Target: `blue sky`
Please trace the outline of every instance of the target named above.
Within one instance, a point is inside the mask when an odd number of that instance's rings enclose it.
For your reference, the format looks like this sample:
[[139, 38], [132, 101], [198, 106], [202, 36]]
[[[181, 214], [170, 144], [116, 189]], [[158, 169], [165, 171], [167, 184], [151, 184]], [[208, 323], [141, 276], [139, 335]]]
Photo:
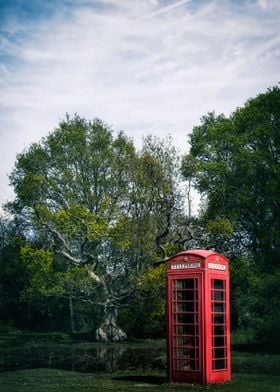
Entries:
[[175, 144], [182, 152], [187, 151], [187, 136], [203, 115], [212, 110], [228, 114], [248, 99], [280, 82], [280, 0], [106, 0], [0, 0], [0, 160], [0, 204], [14, 197], [9, 187], [7, 174], [11, 172], [17, 154], [34, 142], [38, 141], [55, 127], [66, 113], [77, 113], [89, 119], [99, 117], [117, 130], [123, 129], [140, 146], [143, 135], [150, 133], [159, 136], [172, 135]]

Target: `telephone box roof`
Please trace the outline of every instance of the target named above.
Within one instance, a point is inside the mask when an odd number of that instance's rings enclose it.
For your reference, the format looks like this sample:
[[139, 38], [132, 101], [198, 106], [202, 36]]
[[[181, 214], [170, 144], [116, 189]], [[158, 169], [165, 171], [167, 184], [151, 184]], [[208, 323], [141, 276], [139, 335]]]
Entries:
[[211, 250], [199, 249], [195, 249], [193, 250], [189, 250], [183, 251], [174, 255], [175, 256], [170, 257], [170, 259], [169, 260], [174, 258], [174, 257], [186, 255], [195, 255], [200, 256], [206, 259], [208, 257], [215, 254], [221, 256], [226, 259], [226, 257], [216, 252]]

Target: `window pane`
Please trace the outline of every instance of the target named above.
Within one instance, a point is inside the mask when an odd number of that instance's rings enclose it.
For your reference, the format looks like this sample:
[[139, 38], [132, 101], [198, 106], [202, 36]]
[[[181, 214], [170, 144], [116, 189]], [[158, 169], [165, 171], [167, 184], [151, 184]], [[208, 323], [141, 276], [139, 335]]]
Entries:
[[224, 324], [224, 314], [213, 314], [213, 323], [216, 324]]
[[181, 302], [180, 304], [180, 301], [177, 305], [177, 312], [193, 312], [194, 310], [194, 303], [192, 302]]
[[226, 354], [225, 348], [217, 348], [212, 351], [214, 351], [213, 354], [213, 358], [223, 358], [227, 355]]
[[214, 326], [214, 329], [213, 334], [216, 335], [223, 335], [226, 333], [224, 333], [225, 331], [224, 326]]
[[178, 289], [194, 289], [194, 279], [183, 279], [181, 280], [177, 280], [175, 284], [175, 287]]
[[176, 363], [178, 364], [178, 369], [184, 369], [186, 367], [186, 363], [188, 363], [184, 360], [180, 360]]
[[178, 322], [181, 323], [186, 323], [193, 324], [194, 322], [194, 314], [190, 313], [192, 314], [178, 314]]
[[225, 281], [223, 280], [214, 279], [214, 289], [221, 289], [221, 290], [225, 288], [225, 284], [224, 286]]
[[225, 346], [225, 338], [223, 337], [214, 337], [213, 340], [213, 345], [214, 347], [218, 347]]
[[178, 346], [189, 345], [189, 346], [193, 346], [194, 344], [194, 337], [182, 336], [180, 337], [178, 337]]
[[178, 335], [194, 335], [194, 326], [192, 325], [180, 325], [177, 327], [178, 331]]
[[178, 369], [183, 370], [195, 370], [197, 369], [197, 365], [193, 359], [189, 360], [187, 359], [185, 360], [179, 360], [178, 363], [177, 361]]
[[[176, 339], [178, 340], [174, 339], [174, 346], [176, 346], [179, 348], [184, 347], [189, 349], [192, 348], [198, 347], [198, 337], [190, 336], [180, 336]], [[198, 357], [198, 353], [197, 351], [197, 355]]]
[[220, 313], [224, 312], [224, 305], [226, 304], [222, 303], [216, 302], [214, 303], [213, 304], [213, 312], [222, 312]]
[[189, 362], [189, 366], [191, 370], [196, 370], [195, 363], [195, 362], [192, 358]]
[[214, 291], [214, 300], [217, 301], [224, 301], [224, 292], [222, 291]]
[[190, 357], [190, 351], [186, 348], [180, 348], [179, 347], [178, 352], [179, 357], [184, 357], [186, 356]]
[[216, 370], [225, 369], [226, 367], [226, 360], [216, 360], [214, 361], [213, 362], [213, 369]]
[[185, 300], [187, 301], [194, 300], [194, 291], [189, 290], [187, 291], [178, 291], [177, 293], [177, 297], [178, 301], [182, 300], [185, 301]]

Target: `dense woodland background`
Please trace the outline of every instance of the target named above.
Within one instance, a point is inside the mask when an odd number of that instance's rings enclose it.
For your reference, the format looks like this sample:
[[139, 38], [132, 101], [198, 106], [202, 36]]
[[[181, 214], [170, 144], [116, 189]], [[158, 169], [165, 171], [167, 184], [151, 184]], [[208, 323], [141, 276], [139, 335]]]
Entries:
[[[248, 330], [253, 341], [271, 348], [279, 348], [280, 234], [280, 88], [273, 87], [235, 110], [229, 117], [210, 113], [202, 117], [200, 124], [193, 129], [186, 143], [190, 145], [189, 153], [182, 157], [173, 146], [170, 139], [161, 140], [151, 136], [145, 138], [141, 149], [136, 148], [133, 141], [122, 132], [116, 134], [104, 123], [97, 119], [89, 121], [78, 116], [68, 117], [52, 132], [39, 143], [34, 144], [18, 155], [10, 180], [17, 196], [4, 207], [8, 214], [0, 219], [0, 308], [2, 326], [23, 330], [38, 331], [70, 331], [74, 333], [87, 333], [95, 339], [103, 341], [116, 341], [134, 337], [148, 338], [165, 336], [165, 259], [182, 249], [209, 248], [225, 254], [231, 260], [231, 313], [232, 329]], [[202, 200], [199, 214], [192, 214], [191, 189], [199, 191]]]

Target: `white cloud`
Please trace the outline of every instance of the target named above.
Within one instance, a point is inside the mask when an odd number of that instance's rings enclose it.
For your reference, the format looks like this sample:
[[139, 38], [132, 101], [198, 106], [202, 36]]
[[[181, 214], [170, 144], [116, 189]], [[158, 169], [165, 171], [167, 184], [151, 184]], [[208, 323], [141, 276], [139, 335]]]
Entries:
[[279, 81], [279, 52], [280, 48], [279, 29], [280, 10], [276, 2], [258, 2], [259, 8], [252, 3], [242, 6], [229, 2], [208, 1], [199, 5], [194, 1], [161, 1], [138, 0], [131, 1], [103, 0], [105, 7], [99, 12], [88, 2], [77, 2], [75, 8], [58, 11], [54, 17], [35, 22], [29, 21], [27, 26], [14, 17], [9, 20], [9, 37], [19, 31], [23, 39], [15, 40], [5, 39], [3, 50], [7, 55], [16, 57], [16, 63], [3, 62], [0, 68], [1, 92], [1, 143], [0, 147], [1, 159], [0, 177], [3, 202], [12, 195], [7, 186], [6, 174], [10, 172], [17, 153], [33, 141], [37, 141], [54, 128], [67, 111], [72, 114], [76, 112], [88, 118], [99, 117], [117, 129], [123, 129], [140, 143], [142, 135], [149, 132], [161, 135], [171, 133], [177, 146], [185, 151], [187, 134], [203, 114], [210, 110], [228, 113], [243, 104], [245, 100]]
[[174, 9], [192, 1], [193, 0], [179, 0], [181, 1], [176, 1], [176, 2], [166, 6], [160, 8], [144, 16], [146, 17], [144, 18], [148, 18], [160, 15], [168, 12]]
[[268, 6], [268, 0], [258, 0], [257, 2], [259, 6], [262, 10], [266, 10]]

